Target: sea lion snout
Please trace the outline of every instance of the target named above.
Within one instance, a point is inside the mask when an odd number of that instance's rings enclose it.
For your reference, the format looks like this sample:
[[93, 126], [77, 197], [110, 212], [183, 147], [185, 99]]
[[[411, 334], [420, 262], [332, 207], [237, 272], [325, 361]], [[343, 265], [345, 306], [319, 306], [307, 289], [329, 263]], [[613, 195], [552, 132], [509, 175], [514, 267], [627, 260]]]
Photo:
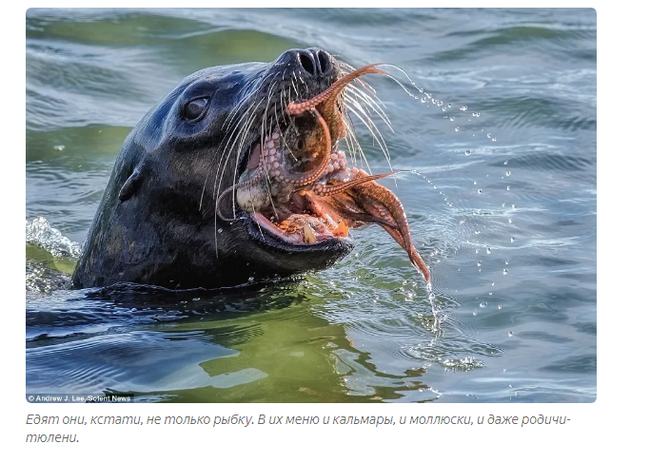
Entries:
[[285, 67], [304, 79], [325, 79], [329, 81], [338, 75], [338, 69], [332, 56], [324, 50], [317, 48], [309, 48], [305, 49], [292, 49], [288, 50], [279, 56], [275, 63]]

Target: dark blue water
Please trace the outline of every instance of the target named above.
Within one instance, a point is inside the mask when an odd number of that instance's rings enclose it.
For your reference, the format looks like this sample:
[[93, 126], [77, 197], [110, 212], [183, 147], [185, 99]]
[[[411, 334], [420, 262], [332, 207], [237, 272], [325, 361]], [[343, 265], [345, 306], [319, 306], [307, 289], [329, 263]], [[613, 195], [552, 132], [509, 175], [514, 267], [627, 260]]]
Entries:
[[[29, 10], [27, 14], [27, 345], [27, 393], [102, 393], [108, 390], [133, 394], [140, 400], [189, 401], [373, 401], [590, 402], [596, 399], [596, 14], [594, 10], [447, 10], [55, 10]], [[405, 87], [379, 75], [366, 78], [382, 99], [393, 130], [375, 117], [390, 152], [392, 168], [417, 171], [381, 181], [400, 197], [408, 214], [414, 241], [433, 275], [432, 295], [401, 249], [379, 226], [355, 230], [356, 250], [335, 267], [304, 278], [232, 293], [148, 294], [132, 289], [109, 291], [70, 291], [67, 280], [100, 200], [122, 141], [134, 124], [187, 74], [203, 67], [229, 63], [272, 60], [289, 47], [321, 46], [356, 67], [375, 62], [391, 63], [407, 71], [389, 70]], [[374, 172], [386, 171], [388, 161], [361, 122], [356, 130]]]

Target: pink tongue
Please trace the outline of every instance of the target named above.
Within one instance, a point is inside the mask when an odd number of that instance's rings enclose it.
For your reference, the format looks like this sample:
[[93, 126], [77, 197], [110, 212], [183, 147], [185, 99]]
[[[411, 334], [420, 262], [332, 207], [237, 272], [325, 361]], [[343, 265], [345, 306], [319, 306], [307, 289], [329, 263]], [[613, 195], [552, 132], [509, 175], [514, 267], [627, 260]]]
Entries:
[[249, 170], [256, 169], [259, 165], [260, 162], [261, 148], [260, 144], [257, 144], [253, 150], [249, 158], [249, 160], [247, 166], [247, 170]]
[[254, 213], [253, 216], [258, 223], [263, 226], [265, 230], [273, 234], [280, 239], [295, 244], [302, 244], [301, 238], [297, 235], [286, 235], [281, 232], [276, 226], [260, 213]]

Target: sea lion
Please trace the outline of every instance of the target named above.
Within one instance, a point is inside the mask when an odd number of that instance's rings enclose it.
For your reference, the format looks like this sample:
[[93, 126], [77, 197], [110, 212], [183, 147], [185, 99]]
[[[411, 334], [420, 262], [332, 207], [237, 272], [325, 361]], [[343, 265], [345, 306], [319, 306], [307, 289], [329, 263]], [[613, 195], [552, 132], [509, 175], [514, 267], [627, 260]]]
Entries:
[[396, 197], [373, 180], [393, 173], [371, 176], [348, 164], [345, 152], [339, 150], [339, 139], [356, 140], [348, 119], [344, 96], [353, 81], [368, 73], [385, 74], [375, 65], [355, 70], [338, 62], [327, 51], [312, 48], [288, 50], [271, 63], [254, 63], [206, 68], [186, 77], [158, 106], [149, 111], [126, 137], [72, 278], [74, 287], [99, 287], [121, 282], [131, 282], [174, 289], [226, 287], [328, 267], [351, 251], [353, 244], [347, 228], [374, 222], [385, 228], [408, 253], [411, 260], [428, 279], [428, 270], [412, 245], [404, 211]]

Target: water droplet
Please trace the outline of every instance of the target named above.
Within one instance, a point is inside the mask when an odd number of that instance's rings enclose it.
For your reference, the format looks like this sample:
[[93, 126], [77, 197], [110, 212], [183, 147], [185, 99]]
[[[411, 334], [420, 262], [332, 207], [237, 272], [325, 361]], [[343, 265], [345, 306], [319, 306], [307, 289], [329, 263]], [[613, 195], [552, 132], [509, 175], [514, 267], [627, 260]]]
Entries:
[[477, 264], [478, 267], [481, 267], [482, 263], [482, 261], [479, 261]]
[[502, 207], [506, 207], [506, 204], [504, 203], [502, 203]]
[[479, 254], [479, 249], [476, 249], [475, 252], [477, 254]]
[[449, 102], [448, 107], [452, 107], [452, 104], [450, 103]]
[[506, 188], [507, 191], [510, 191], [510, 187], [511, 188], [509, 184]]
[[219, 234], [223, 233], [223, 228], [220, 228], [217, 230]]
[[482, 194], [483, 189], [482, 191], [482, 189], [478, 189], [477, 192], [478, 194]]
[[488, 303], [486, 302], [481, 302], [479, 305], [479, 307], [484, 308], [488, 306]]
[[474, 231], [474, 234], [477, 235], [481, 233], [480, 231]]
[[460, 110], [464, 112], [465, 111], [467, 110], [467, 106], [463, 105], [459, 107]]
[[248, 278], [249, 283], [250, 282], [253, 282], [254, 281], [254, 277], [252, 276]]
[[451, 116], [449, 118], [450, 121], [455, 121], [455, 117]]
[[503, 269], [503, 275], [507, 275], [508, 274], [508, 270], [507, 269]]
[[511, 177], [511, 172], [509, 171], [507, 171], [505, 175], [509, 177], [510, 175]]
[[443, 107], [441, 108], [444, 113], [447, 109], [446, 107], [445, 107]]
[[465, 153], [466, 157], [467, 156], [471, 155], [471, 150], [466, 150]]
[[511, 236], [510, 241], [512, 244], [515, 240], [515, 238], [513, 237], [512, 238]]
[[455, 132], [459, 132], [460, 127], [455, 127], [454, 131], [455, 129]]
[[508, 164], [508, 160], [505, 160], [503, 164], [503, 165], [507, 165]]
[[491, 133], [487, 133], [487, 138], [491, 138]]
[[480, 114], [482, 113], [478, 112], [473, 112], [472, 116], [473, 115], [475, 117], [480, 117]]
[[445, 103], [441, 100], [437, 100], [436, 103], [437, 106], [441, 106]]
[[505, 262], [505, 265], [509, 265], [509, 261], [507, 259]]
[[498, 305], [497, 308], [499, 310], [501, 310], [503, 306], [502, 305]]
[[476, 316], [477, 315], [477, 311], [473, 311], [473, 315]]
[[494, 142], [498, 141], [497, 140], [497, 138], [496, 137], [492, 137], [491, 141]]
[[65, 149], [65, 145], [57, 145], [53, 147], [54, 150], [59, 151], [63, 151]]
[[491, 254], [492, 252], [491, 248], [489, 247], [487, 247], [486, 252], [487, 254]]
[[494, 286], [495, 284], [494, 280], [493, 282], [492, 280], [491, 285]]
[[487, 293], [489, 294], [487, 295], [492, 296], [493, 294], [493, 292], [491, 291]]
[[511, 207], [513, 208], [511, 209], [516, 209], [516, 204], [513, 203]]
[[510, 218], [509, 217], [508, 221], [511, 225], [513, 222], [514, 221]]
[[509, 331], [508, 334], [509, 337], [511, 337], [515, 334], [511, 331]]
[[424, 97], [423, 96], [420, 100], [421, 103], [426, 103], [427, 101], [428, 100]]

